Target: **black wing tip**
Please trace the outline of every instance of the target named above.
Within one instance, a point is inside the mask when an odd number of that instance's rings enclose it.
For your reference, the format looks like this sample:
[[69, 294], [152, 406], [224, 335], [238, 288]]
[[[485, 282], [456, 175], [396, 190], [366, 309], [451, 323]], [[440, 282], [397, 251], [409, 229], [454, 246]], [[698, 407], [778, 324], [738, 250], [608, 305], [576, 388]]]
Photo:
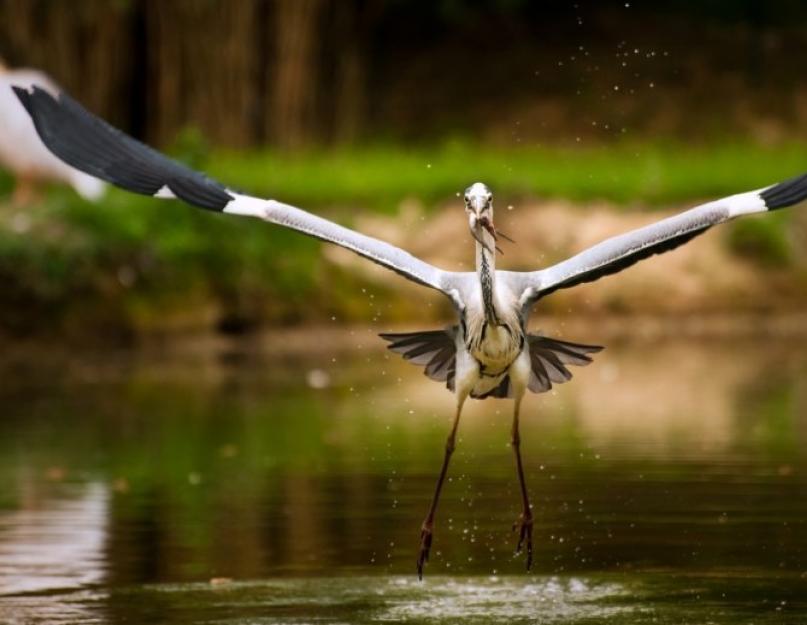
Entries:
[[398, 334], [394, 333], [379, 333], [378, 336], [389, 343], [386, 346], [386, 348], [394, 351], [396, 347], [400, 347], [400, 342], [404, 337], [405, 335]]
[[47, 90], [36, 84], [31, 84], [30, 86], [12, 85], [11, 88], [26, 109], [31, 113], [32, 106], [35, 102], [35, 99], [41, 99], [43, 98], [56, 101], [56, 98]]
[[599, 345], [591, 345], [585, 344], [560, 341], [560, 343], [579, 350], [585, 354], [594, 354], [603, 351], [606, 347]]
[[207, 210], [222, 211], [234, 198], [223, 185], [208, 177], [168, 158], [120, 131], [90, 112], [64, 92], [53, 93], [34, 84], [29, 88], [13, 86], [15, 93], [30, 116], [43, 143], [57, 157], [78, 170], [135, 193], [153, 196], [166, 187], [178, 198], [190, 204]]
[[378, 333], [378, 336], [384, 340], [390, 342], [413, 340], [421, 340], [427, 337], [440, 337], [445, 334], [449, 334], [447, 330], [444, 329], [440, 330], [431, 330], [412, 332], [398, 333], [388, 332]]
[[768, 210], [774, 210], [790, 206], [798, 203], [807, 198], [807, 174], [803, 174], [777, 184], [763, 191], [759, 194], [765, 205]]
[[555, 344], [582, 351], [584, 353], [597, 353], [605, 349], [605, 346], [597, 345], [591, 345], [582, 343], [567, 341], [555, 338], [548, 337], [544, 334], [540, 332], [536, 334], [528, 334], [528, 339], [532, 342]]
[[11, 88], [22, 105], [31, 117], [34, 118], [32, 98], [34, 94], [35, 85], [32, 89], [16, 85], [12, 85]]
[[397, 353], [397, 350], [408, 347], [412, 340], [416, 338], [416, 333], [379, 333], [378, 336], [388, 343], [386, 348]]
[[16, 85], [11, 85], [11, 88], [20, 100], [23, 101], [27, 100], [32, 93], [32, 91], [27, 88]]

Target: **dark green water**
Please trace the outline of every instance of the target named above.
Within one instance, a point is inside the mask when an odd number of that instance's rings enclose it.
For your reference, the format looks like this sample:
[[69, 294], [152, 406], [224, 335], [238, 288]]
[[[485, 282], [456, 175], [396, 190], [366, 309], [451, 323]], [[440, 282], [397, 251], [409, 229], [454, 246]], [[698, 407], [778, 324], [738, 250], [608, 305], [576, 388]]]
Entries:
[[609, 348], [569, 384], [525, 403], [521, 441], [536, 517], [535, 570], [525, 574], [510, 529], [520, 509], [509, 439], [510, 402], [475, 402], [465, 414], [436, 529], [434, 550], [422, 585], [414, 576], [419, 527], [433, 489], [451, 413], [451, 396], [414, 368], [368, 346], [377, 344], [368, 335], [351, 354], [324, 349], [316, 356], [273, 356], [272, 346], [225, 346], [202, 350], [132, 355], [40, 354], [37, 358], [7, 359], [0, 373], [0, 623], [700, 623], [806, 623], [807, 612], [807, 346], [766, 341], [635, 344]]

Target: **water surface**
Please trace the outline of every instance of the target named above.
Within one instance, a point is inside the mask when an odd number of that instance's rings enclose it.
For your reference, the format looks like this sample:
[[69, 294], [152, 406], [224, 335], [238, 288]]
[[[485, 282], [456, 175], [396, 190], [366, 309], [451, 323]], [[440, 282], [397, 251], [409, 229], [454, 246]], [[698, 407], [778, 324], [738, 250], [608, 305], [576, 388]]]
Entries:
[[510, 528], [520, 508], [509, 436], [510, 402], [476, 402], [466, 411], [438, 519], [433, 553], [422, 585], [413, 577], [419, 529], [433, 488], [451, 415], [452, 397], [413, 367], [386, 355], [368, 335], [356, 339], [355, 351], [324, 348], [314, 356], [247, 341], [188, 351], [50, 354], [46, 357], [8, 359], [0, 372], [0, 622], [5, 623], [714, 623], [804, 623], [807, 617], [807, 348], [790, 342], [756, 341], [641, 342], [611, 347], [569, 384], [526, 401], [521, 447], [536, 516], [534, 571], [525, 574]]

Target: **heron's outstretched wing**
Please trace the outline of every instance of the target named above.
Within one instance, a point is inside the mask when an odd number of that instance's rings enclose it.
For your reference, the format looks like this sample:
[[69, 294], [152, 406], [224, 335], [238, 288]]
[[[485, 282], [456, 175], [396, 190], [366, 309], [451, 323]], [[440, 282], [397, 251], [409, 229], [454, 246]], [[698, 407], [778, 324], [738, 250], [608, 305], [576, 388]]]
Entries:
[[235, 192], [203, 174], [194, 171], [128, 136], [92, 114], [63, 92], [56, 97], [35, 85], [31, 90], [14, 87], [15, 92], [30, 115], [43, 142], [59, 158], [78, 169], [129, 191], [160, 198], [177, 198], [199, 208], [232, 214], [256, 217], [344, 247], [417, 283], [442, 291], [456, 301], [458, 296], [454, 287], [455, 274], [437, 268], [386, 242], [361, 234], [295, 207], [272, 200], [264, 200]]
[[515, 291], [521, 294], [521, 303], [526, 306], [557, 290], [596, 280], [604, 276], [616, 273], [648, 257], [675, 249], [713, 226], [743, 215], [766, 212], [793, 205], [807, 198], [807, 173], [781, 183], [754, 191], [731, 196], [696, 207], [678, 215], [606, 240], [564, 261], [539, 271], [518, 273], [508, 273], [508, 279]]

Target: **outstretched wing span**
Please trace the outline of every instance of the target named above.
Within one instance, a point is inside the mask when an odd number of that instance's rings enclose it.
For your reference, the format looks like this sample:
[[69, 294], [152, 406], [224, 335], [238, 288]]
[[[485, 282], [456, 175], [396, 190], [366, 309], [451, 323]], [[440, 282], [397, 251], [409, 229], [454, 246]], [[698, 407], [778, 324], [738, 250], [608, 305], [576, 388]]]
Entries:
[[672, 250], [684, 244], [713, 226], [743, 215], [766, 212], [793, 205], [807, 198], [807, 173], [763, 189], [731, 196], [696, 207], [678, 215], [606, 240], [564, 261], [539, 271], [509, 274], [509, 279], [517, 292], [521, 293], [521, 303], [526, 306], [557, 290], [596, 280], [604, 276], [616, 273], [646, 258]]
[[455, 274], [441, 270], [386, 242], [364, 235], [295, 207], [272, 200], [265, 200], [234, 192], [218, 182], [175, 161], [130, 137], [89, 112], [63, 92], [56, 97], [35, 85], [31, 90], [14, 87], [15, 92], [30, 115], [43, 142], [57, 157], [78, 169], [129, 191], [160, 198], [177, 198], [197, 207], [213, 211], [256, 217], [344, 247], [417, 283], [442, 291], [456, 301], [458, 296], [454, 286]]

